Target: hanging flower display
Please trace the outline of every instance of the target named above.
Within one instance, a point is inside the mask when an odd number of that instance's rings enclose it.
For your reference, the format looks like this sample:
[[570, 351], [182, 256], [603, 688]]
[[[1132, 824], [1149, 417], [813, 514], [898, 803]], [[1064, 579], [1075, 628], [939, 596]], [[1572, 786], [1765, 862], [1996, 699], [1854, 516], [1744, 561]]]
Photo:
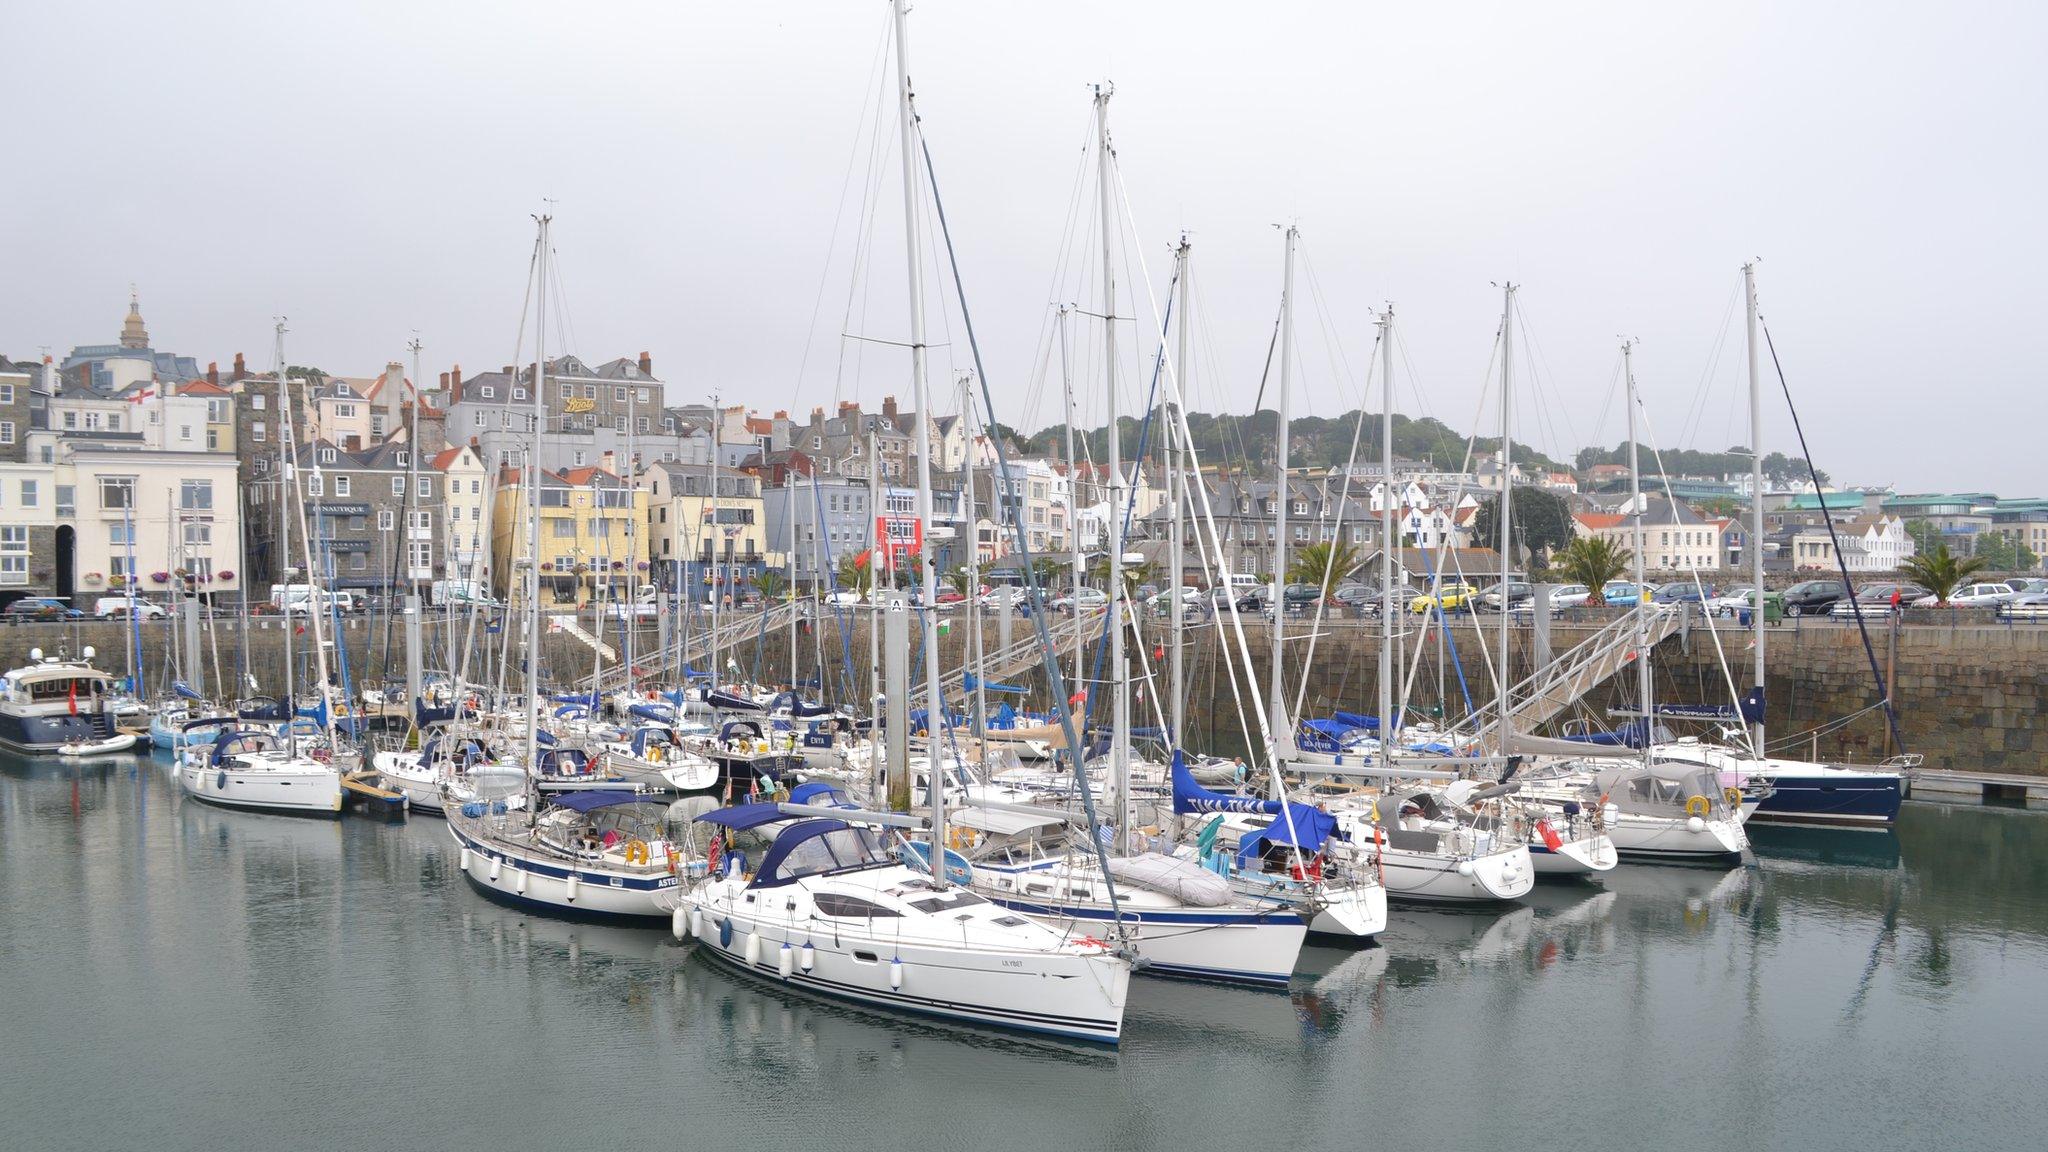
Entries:
[[648, 561], [643, 560], [637, 562], [636, 567], [638, 571], [647, 571], [650, 566]]
[[87, 584], [96, 586], [102, 583], [103, 577], [101, 573], [95, 572], [89, 572], [85, 574], [84, 580]]
[[118, 573], [109, 578], [109, 586], [116, 588], [124, 587], [128, 581], [125, 575]]
[[625, 561], [613, 561], [611, 567], [613, 571], [622, 571], [625, 567]]
[[168, 582], [171, 577], [171, 573], [163, 571], [158, 571], [151, 574], [151, 580], [156, 583], [162, 584]]
[[215, 574], [215, 578], [222, 581], [232, 581], [235, 577], [235, 573], [231, 570], [222, 570]]
[[575, 575], [580, 576], [588, 574], [590, 569], [587, 564], [578, 562], [573, 569]]
[[542, 571], [548, 572], [552, 572], [554, 568], [554, 563], [551, 561], [543, 561], [540, 566]]

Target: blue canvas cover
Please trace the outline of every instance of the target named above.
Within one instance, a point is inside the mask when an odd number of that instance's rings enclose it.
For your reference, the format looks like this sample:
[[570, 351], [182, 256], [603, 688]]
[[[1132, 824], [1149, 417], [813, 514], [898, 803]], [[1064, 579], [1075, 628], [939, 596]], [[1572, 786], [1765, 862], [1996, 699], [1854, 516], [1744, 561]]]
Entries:
[[638, 803], [660, 803], [651, 800], [645, 795], [627, 792], [601, 790], [563, 793], [550, 798], [551, 803], [559, 807], [582, 813], [613, 806]]
[[1261, 799], [1254, 797], [1214, 792], [1200, 786], [1186, 768], [1182, 752], [1177, 749], [1173, 754], [1171, 768], [1174, 810], [1179, 815], [1228, 812], [1278, 815], [1281, 810], [1279, 801]]
[[776, 802], [759, 802], [732, 806], [711, 811], [697, 816], [694, 821], [712, 824], [736, 830], [745, 830], [787, 819]]
[[1350, 726], [1376, 732], [1380, 729], [1379, 717], [1337, 710], [1334, 714], [1335, 719]]
[[1271, 845], [1294, 845], [1305, 854], [1317, 853], [1336, 830], [1336, 818], [1330, 814], [1300, 803], [1288, 803], [1286, 814], [1277, 816], [1270, 826], [1242, 838], [1237, 858], [1241, 866], [1253, 861]]

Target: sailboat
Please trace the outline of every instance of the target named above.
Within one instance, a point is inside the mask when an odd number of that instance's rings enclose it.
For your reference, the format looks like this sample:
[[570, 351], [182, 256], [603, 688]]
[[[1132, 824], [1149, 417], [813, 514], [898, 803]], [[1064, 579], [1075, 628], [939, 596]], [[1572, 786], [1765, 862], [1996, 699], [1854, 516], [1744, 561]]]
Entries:
[[[736, 856], [685, 895], [677, 913], [676, 934], [694, 937], [716, 958], [810, 990], [889, 1009], [1113, 1044], [1119, 1040], [1131, 962], [1102, 941], [1051, 928], [997, 905], [960, 885], [944, 854], [948, 789], [939, 781], [927, 790], [930, 818], [832, 808], [783, 826], [753, 872]], [[921, 420], [928, 424], [934, 411], [927, 379], [915, 121], [908, 67], [905, 0], [895, 0], [894, 21], [909, 282], [912, 374]], [[723, 810], [698, 819], [737, 832], [785, 822], [794, 806], [763, 804]], [[917, 512], [924, 540], [932, 540], [931, 436], [919, 428]], [[928, 716], [942, 717], [936, 628], [921, 633]], [[921, 856], [905, 842], [892, 854], [872, 827], [928, 827], [932, 846]], [[936, 603], [936, 565], [929, 557], [921, 565], [925, 611]], [[888, 685], [903, 700], [908, 683]], [[898, 600], [887, 611], [907, 611]]]
[[[1772, 822], [1882, 828], [1897, 820], [1905, 790], [1902, 766], [1917, 765], [1917, 756], [1879, 767], [1844, 767], [1767, 755], [1765, 748], [1764, 710], [1767, 631], [1762, 610], [1750, 610], [1753, 673], [1751, 697], [1737, 705], [1738, 714], [1748, 714], [1747, 747], [1690, 739], [1659, 743], [1654, 751], [1661, 758], [1708, 767], [1744, 791], [1753, 805], [1752, 818]], [[1754, 588], [1764, 588], [1762, 437], [1757, 298], [1753, 263], [1743, 265], [1746, 304], [1747, 358], [1752, 448], [1751, 490], [1748, 553]]]
[[314, 607], [308, 614], [318, 680], [318, 712], [325, 737], [318, 748], [301, 733], [288, 705], [293, 695], [292, 627], [283, 628], [286, 683], [286, 722], [280, 732], [248, 726], [228, 727], [218, 717], [197, 721], [193, 725], [218, 728], [219, 736], [210, 744], [192, 743], [183, 750], [176, 774], [185, 796], [219, 806], [291, 814], [338, 816], [342, 808], [341, 761], [346, 754], [336, 740], [326, 691], [328, 675], [325, 638], [328, 620], [312, 564], [312, 547], [296, 459], [297, 446], [284, 352], [284, 321], [275, 325], [275, 350], [281, 427], [281, 468], [287, 506], [279, 521], [282, 534], [280, 555], [290, 562], [291, 527], [296, 519], [304, 567]]

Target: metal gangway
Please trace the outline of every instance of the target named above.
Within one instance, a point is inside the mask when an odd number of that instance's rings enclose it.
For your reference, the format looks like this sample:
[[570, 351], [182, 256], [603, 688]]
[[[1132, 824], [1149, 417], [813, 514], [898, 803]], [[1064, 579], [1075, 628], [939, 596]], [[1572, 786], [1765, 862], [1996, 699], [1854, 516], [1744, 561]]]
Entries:
[[[1603, 626], [1574, 647], [1510, 688], [1511, 707], [1507, 716], [1517, 733], [1528, 734], [1561, 714], [1615, 674], [1631, 666], [1637, 643], [1635, 613], [1630, 611]], [[1688, 616], [1682, 605], [1650, 611], [1645, 626], [1644, 657], [1661, 642], [1681, 632]], [[1498, 710], [1489, 708], [1479, 714], [1485, 721], [1471, 736], [1483, 746], [1495, 746], [1499, 742], [1501, 717]]]

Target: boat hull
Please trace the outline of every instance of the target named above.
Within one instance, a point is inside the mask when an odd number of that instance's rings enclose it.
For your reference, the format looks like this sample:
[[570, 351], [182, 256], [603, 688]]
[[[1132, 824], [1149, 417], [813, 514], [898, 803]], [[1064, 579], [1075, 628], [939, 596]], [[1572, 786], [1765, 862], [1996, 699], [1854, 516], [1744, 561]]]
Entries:
[[1770, 791], [1757, 803], [1751, 818], [1761, 822], [1833, 826], [1882, 828], [1896, 822], [1904, 796], [1902, 780], [1898, 773], [1847, 769], [1820, 768], [1810, 772], [1777, 772], [1769, 778]]
[[[657, 897], [676, 888], [677, 878], [663, 873], [650, 877], [613, 875], [600, 868], [569, 868], [558, 862], [513, 853], [501, 845], [489, 843], [464, 829], [460, 820], [449, 819], [449, 828], [460, 852], [458, 864], [471, 886], [484, 896], [505, 905], [564, 918], [655, 926], [668, 922], [672, 912], [657, 902]], [[570, 877], [577, 878], [572, 890]]]
[[1563, 841], [1556, 850], [1539, 840], [1529, 844], [1531, 860], [1537, 875], [1559, 877], [1591, 877], [1611, 870], [1619, 864], [1619, 852], [1611, 838], [1602, 834], [1571, 841]]
[[339, 774], [330, 769], [321, 771], [247, 770], [230, 767], [182, 765], [176, 770], [182, 790], [191, 798], [217, 807], [323, 818], [339, 817], [344, 795]]
[[1465, 858], [1380, 848], [1383, 882], [1391, 899], [1406, 902], [1448, 904], [1501, 903], [1519, 899], [1532, 889], [1536, 870], [1526, 847]]
[[[829, 997], [889, 1010], [977, 1025], [1111, 1045], [1119, 1042], [1130, 968], [1105, 952], [1097, 955], [941, 950], [910, 943], [885, 944], [872, 940], [749, 917], [716, 901], [686, 896], [684, 909], [695, 909], [699, 949], [719, 961], [768, 980]], [[788, 976], [783, 976], [781, 956], [785, 947], [800, 955], [807, 944], [813, 961], [808, 971], [792, 957]], [[749, 962], [749, 938], [756, 936], [755, 959]]]

